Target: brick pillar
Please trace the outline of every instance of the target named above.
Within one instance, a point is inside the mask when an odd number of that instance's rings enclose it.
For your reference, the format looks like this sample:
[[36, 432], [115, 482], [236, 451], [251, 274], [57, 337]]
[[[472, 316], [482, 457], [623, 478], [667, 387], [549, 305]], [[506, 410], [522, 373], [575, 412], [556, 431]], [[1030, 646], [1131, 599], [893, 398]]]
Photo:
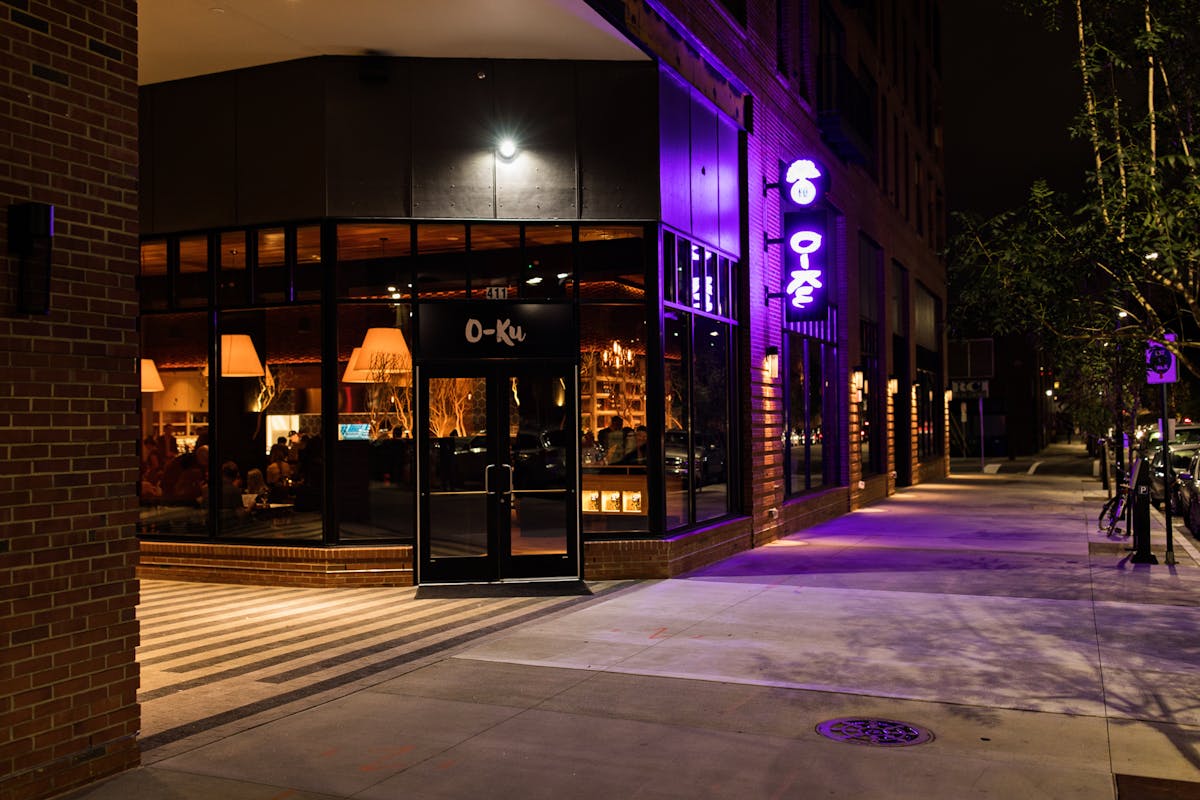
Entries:
[[[135, 735], [139, 727], [135, 561], [137, 360], [135, 275], [137, 267], [137, 17], [135, 0], [64, 4], [30, 0], [4, 5], [0, 15], [0, 235], [0, 493], [0, 570], [5, 576], [0, 597], [0, 732], [0, 798], [26, 800], [56, 795], [138, 764]], [[9, 229], [3, 215], [11, 205], [31, 202], [54, 206], [49, 312], [30, 315], [18, 311], [18, 257], [9, 253]]]

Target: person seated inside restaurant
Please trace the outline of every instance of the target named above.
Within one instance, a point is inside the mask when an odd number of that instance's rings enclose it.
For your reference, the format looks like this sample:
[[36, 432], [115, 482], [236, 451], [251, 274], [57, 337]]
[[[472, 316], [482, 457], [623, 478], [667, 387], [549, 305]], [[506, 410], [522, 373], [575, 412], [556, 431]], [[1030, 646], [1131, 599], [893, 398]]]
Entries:
[[265, 504], [268, 493], [268, 487], [262, 471], [257, 469], [252, 469], [247, 472], [245, 488], [243, 494], [243, 502], [245, 502], [245, 496], [251, 495], [255, 498], [252, 504], [259, 505]]
[[221, 484], [220, 507], [224, 509], [239, 509], [243, 508], [241, 480], [238, 465], [232, 461], [225, 461], [221, 467]]
[[293, 467], [289, 462], [286, 448], [280, 450], [273, 447], [271, 453], [270, 462], [267, 467], [265, 477], [268, 486], [287, 485], [293, 473]]
[[200, 446], [194, 451], [181, 454], [170, 461], [163, 470], [162, 487], [162, 502], [172, 505], [202, 505], [206, 499], [208, 462], [209, 451], [207, 446]]

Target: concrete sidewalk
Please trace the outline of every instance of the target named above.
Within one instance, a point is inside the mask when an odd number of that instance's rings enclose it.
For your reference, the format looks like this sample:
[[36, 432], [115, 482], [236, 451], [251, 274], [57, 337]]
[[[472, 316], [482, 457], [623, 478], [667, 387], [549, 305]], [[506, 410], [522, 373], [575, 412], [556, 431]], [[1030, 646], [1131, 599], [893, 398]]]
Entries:
[[[1091, 477], [977, 472], [901, 492], [888, 500], [676, 580], [640, 582], [412, 663], [386, 677], [263, 721], [174, 742], [168, 753], [149, 752], [146, 766], [76, 796], [90, 800], [141, 798], [697, 798], [1168, 798], [1200, 797], [1200, 575], [1190, 540], [1176, 535], [1177, 566], [1130, 564], [1123, 540], [1110, 542], [1094, 530], [1103, 491]], [[904, 746], [837, 741], [818, 734], [818, 724], [841, 718], [910, 725], [889, 728], [900, 741], [927, 732], [933, 740]], [[1161, 524], [1154, 545], [1162, 562]]]

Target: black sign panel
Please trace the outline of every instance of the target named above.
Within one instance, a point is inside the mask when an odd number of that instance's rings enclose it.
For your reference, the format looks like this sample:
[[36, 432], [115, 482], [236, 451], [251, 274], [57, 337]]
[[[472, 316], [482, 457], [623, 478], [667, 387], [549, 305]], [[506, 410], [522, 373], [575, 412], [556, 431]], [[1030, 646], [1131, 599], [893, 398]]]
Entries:
[[832, 243], [828, 236], [828, 215], [823, 210], [798, 212], [784, 212], [783, 217], [783, 232], [784, 262], [782, 291], [785, 313], [787, 321], [805, 321], [826, 319], [828, 304], [828, 295], [833, 279]]
[[571, 304], [483, 301], [474, 302], [434, 303], [420, 305], [417, 314], [417, 357], [423, 360], [574, 358], [578, 356], [577, 338], [574, 308]]

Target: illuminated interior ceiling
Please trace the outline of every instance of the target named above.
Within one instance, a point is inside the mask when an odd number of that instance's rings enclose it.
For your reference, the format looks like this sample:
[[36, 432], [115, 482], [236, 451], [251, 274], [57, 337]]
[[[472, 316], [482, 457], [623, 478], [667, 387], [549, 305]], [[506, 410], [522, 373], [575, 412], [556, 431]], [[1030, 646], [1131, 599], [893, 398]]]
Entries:
[[359, 55], [369, 52], [402, 57], [516, 59], [644, 60], [648, 57], [611, 26], [583, 0], [319, 0], [140, 0], [138, 7], [140, 85], [320, 55]]

